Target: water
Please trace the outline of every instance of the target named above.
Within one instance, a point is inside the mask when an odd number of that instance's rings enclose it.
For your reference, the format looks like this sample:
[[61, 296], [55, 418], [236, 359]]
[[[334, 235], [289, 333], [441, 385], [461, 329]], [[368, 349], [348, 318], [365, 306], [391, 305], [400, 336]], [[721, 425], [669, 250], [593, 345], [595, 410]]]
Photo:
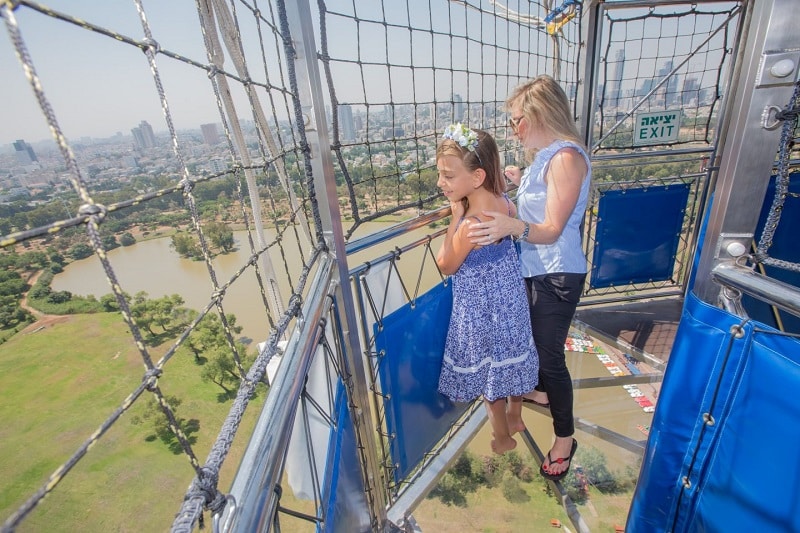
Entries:
[[[108, 257], [121, 288], [131, 296], [144, 290], [152, 299], [178, 293], [185, 301], [185, 306], [197, 310], [203, 309], [211, 299], [214, 290], [206, 263], [180, 257], [171, 247], [171, 239], [167, 237], [142, 241], [128, 247], [121, 247], [108, 252]], [[225, 312], [234, 314], [242, 328], [241, 336], [260, 342], [267, 339], [270, 332], [269, 322], [254, 269], [249, 267], [242, 276], [233, 283], [224, 296], [222, 303]], [[54, 291], [65, 290], [77, 295], [99, 297], [112, 291], [98, 257], [92, 256], [67, 265], [63, 272], [55, 276], [51, 286]], [[235, 252], [215, 257], [213, 261], [217, 282], [220, 286], [228, 281], [250, 257], [246, 231], [238, 231], [233, 233], [238, 246]], [[290, 230], [284, 237], [284, 251], [292, 284], [296, 285], [302, 262], [299, 249]], [[285, 304], [290, 294], [289, 276], [279, 249], [272, 247], [269, 252]], [[365, 260], [383, 255], [399, 244], [396, 239], [389, 243], [379, 245], [359, 254], [356, 262], [350, 261], [350, 268]], [[422, 271], [423, 286], [429, 287], [439, 281], [439, 275], [434, 265], [428, 262], [428, 268]], [[403, 236], [402, 242], [410, 242], [430, 234], [435, 230], [422, 228]], [[389, 223], [365, 223], [359, 229], [360, 236], [388, 227]], [[275, 237], [274, 230], [265, 230], [265, 239], [270, 243]], [[307, 262], [309, 245], [305, 244], [303, 257]], [[400, 261], [400, 266], [412, 266]]]

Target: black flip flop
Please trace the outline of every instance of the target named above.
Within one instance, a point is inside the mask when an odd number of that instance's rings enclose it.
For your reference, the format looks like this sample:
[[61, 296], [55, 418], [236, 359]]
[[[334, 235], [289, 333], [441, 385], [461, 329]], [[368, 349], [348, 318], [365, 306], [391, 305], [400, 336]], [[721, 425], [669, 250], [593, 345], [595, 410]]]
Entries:
[[549, 480], [558, 481], [565, 478], [571, 466], [571, 462], [577, 449], [578, 445], [577, 441], [573, 437], [573, 442], [569, 456], [565, 458], [559, 458], [554, 460], [550, 457], [550, 453], [549, 451], [547, 457], [549, 464], [556, 463], [561, 464], [566, 461], [569, 461], [568, 468], [559, 474], [551, 474], [544, 470], [544, 462], [540, 467], [540, 474], [545, 478]]
[[525, 403], [531, 403], [537, 405], [546, 409], [550, 409], [550, 403], [543, 403], [527, 398], [523, 396], [521, 400]]

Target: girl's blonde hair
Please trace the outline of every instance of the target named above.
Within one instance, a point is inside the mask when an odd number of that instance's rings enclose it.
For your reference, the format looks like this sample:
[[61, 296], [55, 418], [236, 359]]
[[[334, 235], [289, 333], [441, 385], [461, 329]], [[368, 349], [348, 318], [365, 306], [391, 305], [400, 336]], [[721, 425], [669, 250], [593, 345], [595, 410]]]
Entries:
[[556, 138], [571, 141], [585, 148], [584, 144], [575, 122], [568, 97], [558, 82], [548, 75], [540, 75], [516, 87], [506, 100], [505, 107], [508, 112], [517, 104], [531, 127], [543, 129], [553, 134]]
[[453, 140], [446, 138], [442, 140], [437, 148], [436, 160], [446, 156], [460, 157], [466, 167], [471, 173], [480, 168], [484, 170], [486, 175], [482, 186], [496, 196], [500, 196], [506, 192], [505, 178], [500, 166], [499, 150], [495, 141], [491, 135], [483, 130], [473, 130], [477, 135], [477, 144], [472, 152]]

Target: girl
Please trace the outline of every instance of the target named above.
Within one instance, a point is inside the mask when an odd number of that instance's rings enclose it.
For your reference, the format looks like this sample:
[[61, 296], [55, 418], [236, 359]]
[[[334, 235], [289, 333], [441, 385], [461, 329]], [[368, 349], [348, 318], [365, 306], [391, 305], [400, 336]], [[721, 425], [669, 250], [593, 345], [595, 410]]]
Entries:
[[[484, 220], [483, 212], [501, 210], [513, 217], [517, 211], [504, 193], [505, 183], [500, 167], [498, 149], [493, 138], [487, 132], [470, 130], [459, 123], [445, 128], [444, 137], [437, 150], [438, 186], [450, 202], [453, 215], [444, 241], [437, 255], [437, 263], [442, 273], [452, 276], [453, 305], [438, 390], [455, 402], [472, 401], [482, 394], [493, 429], [492, 451], [501, 454], [516, 447], [512, 434], [526, 429], [521, 417], [522, 394], [531, 391], [538, 382], [538, 356], [533, 342], [525, 288], [517, 254], [510, 237], [482, 245], [473, 245], [467, 236], [470, 224]], [[506, 412], [507, 397], [511, 397]]]

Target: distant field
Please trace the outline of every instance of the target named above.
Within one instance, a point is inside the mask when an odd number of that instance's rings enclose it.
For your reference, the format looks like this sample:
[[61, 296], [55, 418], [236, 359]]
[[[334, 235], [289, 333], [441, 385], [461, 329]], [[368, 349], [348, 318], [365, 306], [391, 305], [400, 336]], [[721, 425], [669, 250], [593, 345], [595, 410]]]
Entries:
[[[4, 521], [89, 437], [139, 383], [145, 367], [119, 314], [72, 315], [68, 321], [32, 334], [18, 335], [0, 346], [0, 522]], [[26, 519], [17, 531], [168, 531], [194, 473], [185, 455], [175, 455], [159, 440], [145, 442], [151, 426], [131, 424], [131, 417], [142, 412], [143, 402], [137, 401], [49, 496]], [[167, 365], [159, 384], [164, 394], [183, 399], [177, 410], [179, 417], [201, 421], [194, 449], [202, 465], [231, 404], [217, 402], [219, 387], [200, 381], [199, 368], [188, 355], [175, 356]], [[259, 410], [251, 405], [219, 484], [224, 491], [228, 486]], [[155, 360], [167, 349], [165, 345], [151, 352]], [[148, 392], [140, 400], [148, 400]], [[263, 401], [263, 393], [256, 401]]]

